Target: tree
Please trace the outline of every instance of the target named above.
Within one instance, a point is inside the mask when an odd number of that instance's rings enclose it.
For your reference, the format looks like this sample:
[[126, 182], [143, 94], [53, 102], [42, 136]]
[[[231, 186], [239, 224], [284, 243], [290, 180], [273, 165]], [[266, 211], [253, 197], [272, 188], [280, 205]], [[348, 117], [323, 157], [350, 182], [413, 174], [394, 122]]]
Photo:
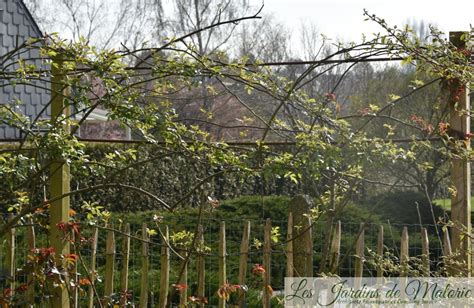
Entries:
[[[430, 73], [435, 80], [466, 82], [473, 77], [473, 69], [465, 52], [457, 50], [433, 33], [436, 40], [428, 44], [411, 40], [409, 32], [388, 27], [384, 21], [371, 17], [386, 29], [387, 34], [356, 45], [336, 45], [337, 49], [323, 59], [310, 64], [292, 80], [257, 63], [247, 63], [247, 59], [224, 61], [222, 57], [212, 57], [188, 43], [188, 38], [215, 27], [258, 18], [257, 14], [216, 23], [172, 39], [159, 47], [120, 51], [94, 48], [84, 39], [72, 44], [51, 35], [18, 48], [38, 48], [43, 61], [51, 66], [47, 70], [29, 64], [28, 59], [16, 60], [11, 53], [3, 56], [18, 64], [18, 69], [2, 68], [2, 75], [7, 87], [43, 79], [51, 86], [53, 100], [82, 113], [82, 117], [77, 118], [61, 109], [50, 119], [28, 119], [15, 109], [15, 103], [0, 106], [0, 120], [23, 129], [28, 133], [21, 143], [0, 151], [0, 173], [4, 184], [1, 188], [1, 205], [4, 211], [15, 214], [14, 218], [0, 224], [0, 235], [4, 235], [14, 224], [25, 224], [29, 220], [55, 228], [73, 245], [81, 244], [70, 238], [71, 234], [79, 235], [78, 223], [67, 221], [51, 224], [49, 215], [53, 202], [71, 197], [88, 224], [101, 224], [108, 214], [94, 203], [94, 193], [112, 194], [119, 190], [147, 197], [156, 208], [171, 211], [193, 198], [203, 207], [209, 183], [218, 176], [232, 174], [242, 179], [251, 176], [266, 179], [283, 179], [297, 186], [296, 191], [311, 194], [330, 218], [344, 209], [353, 195], [367, 183], [395, 187], [400, 185], [397, 180], [387, 183], [369, 178], [367, 173], [375, 166], [396, 165], [404, 161], [415, 162], [413, 149], [398, 145], [389, 133], [381, 138], [376, 131], [366, 129], [377, 119], [384, 119], [392, 107], [397, 107], [404, 97], [393, 97], [383, 105], [370, 104], [360, 115], [361, 124], [339, 116], [336, 96], [331, 92], [319, 95], [308, 94], [304, 87], [320, 77], [325, 65], [349, 65], [337, 79], [347, 76], [351, 64], [382, 56], [399, 57]], [[235, 98], [258, 123], [260, 132], [252, 142], [252, 146], [242, 146], [224, 142], [210, 142], [209, 133], [195, 126], [182, 124], [170, 100], [179, 90], [200, 90], [202, 77], [219, 82], [222, 91]], [[118, 148], [103, 155], [91, 156], [84, 151], [86, 145], [74, 133], [90, 112], [100, 106], [109, 111], [109, 118], [125, 123], [140, 135], [134, 147]], [[200, 165], [207, 169], [172, 197], [160, 195], [127, 182], [123, 174], [149, 166], [155, 160], [169, 165], [173, 161], [187, 162], [190, 169]], [[58, 168], [70, 167], [72, 174], [86, 178], [70, 192], [57, 195], [48, 194], [48, 186]], [[249, 106], [235, 94], [234, 87], [269, 99], [274, 104], [263, 111]], [[64, 284], [63, 274], [69, 267], [49, 260], [40, 266], [54, 266], [53, 279], [45, 278], [46, 283]], [[449, 136], [440, 131], [432, 131], [447, 139], [447, 154], [454, 148], [455, 154], [466, 159], [472, 154], [449, 142]], [[100, 96], [84, 75], [100, 81], [103, 90]], [[417, 119], [414, 130], [428, 131], [428, 123]], [[138, 58], [148, 66], [128, 65], [129, 56]], [[291, 143], [292, 147], [271, 148], [274, 141]], [[413, 95], [433, 83], [429, 82], [404, 95]], [[375, 73], [368, 67], [363, 67], [363, 73]], [[36, 131], [33, 127], [45, 127], [46, 131]], [[253, 127], [243, 122], [243, 129]], [[202, 48], [206, 46], [201, 34]], [[192, 248], [189, 255], [197, 252]], [[38, 275], [44, 274], [40, 267]]]

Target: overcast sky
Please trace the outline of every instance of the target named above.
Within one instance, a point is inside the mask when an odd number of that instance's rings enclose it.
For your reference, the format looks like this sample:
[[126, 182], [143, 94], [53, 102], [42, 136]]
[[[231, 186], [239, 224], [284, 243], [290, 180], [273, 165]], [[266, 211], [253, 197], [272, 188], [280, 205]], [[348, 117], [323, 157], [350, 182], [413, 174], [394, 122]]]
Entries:
[[[297, 32], [303, 19], [315, 24], [320, 32], [332, 38], [337, 38], [345, 40], [359, 41], [362, 33], [369, 34], [382, 31], [379, 27], [368, 21], [364, 22], [363, 9], [367, 9], [371, 13], [383, 18], [390, 24], [401, 26], [409, 19], [415, 19], [438, 25], [439, 29], [445, 32], [449, 31], [470, 30], [470, 24], [474, 24], [474, 0], [452, 0], [448, 1], [434, 0], [430, 1], [425, 0], [299, 0], [265, 0], [264, 13], [273, 13], [277, 19], [291, 27], [293, 33]], [[260, 0], [249, 0], [252, 5], [258, 6], [263, 2]]]

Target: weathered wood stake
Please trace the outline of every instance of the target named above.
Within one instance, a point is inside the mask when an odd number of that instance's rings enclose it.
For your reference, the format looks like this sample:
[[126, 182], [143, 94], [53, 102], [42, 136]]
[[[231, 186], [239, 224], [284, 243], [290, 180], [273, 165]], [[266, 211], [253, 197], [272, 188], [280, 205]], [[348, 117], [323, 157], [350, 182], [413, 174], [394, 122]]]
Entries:
[[287, 235], [286, 256], [287, 260], [286, 269], [286, 277], [293, 277], [294, 273], [294, 265], [293, 244], [293, 216], [292, 212], [289, 212], [288, 218]]
[[429, 254], [430, 256], [429, 249], [429, 241], [427, 229], [423, 227], [421, 230], [422, 251], [423, 272], [424, 277], [429, 277], [430, 275], [430, 259]]
[[263, 266], [265, 270], [264, 277], [263, 302], [263, 307], [268, 308], [270, 307], [271, 293], [271, 233], [272, 229], [271, 220], [267, 217], [264, 229], [264, 241], [263, 262]]
[[[240, 285], [245, 285], [246, 283], [247, 268], [248, 256], [249, 247], [250, 229], [250, 221], [245, 221], [241, 244], [240, 249], [239, 272], [239, 276], [238, 281]], [[245, 297], [245, 293], [242, 289], [239, 293], [239, 307], [244, 307], [246, 298]]]
[[334, 229], [330, 251], [330, 269], [331, 273], [336, 274], [337, 270], [339, 266], [340, 251], [341, 239], [341, 221], [337, 221], [336, 225]]
[[142, 223], [142, 253], [141, 272], [140, 295], [140, 307], [148, 307], [148, 283], [149, 261], [149, 245], [148, 241], [149, 241], [148, 231], [146, 223]]
[[107, 233], [106, 254], [105, 274], [104, 289], [104, 302], [107, 306], [111, 301], [111, 297], [114, 291], [114, 278], [115, 256], [116, 251], [115, 238], [115, 233], [110, 229]]
[[127, 303], [128, 284], [129, 268], [130, 244], [130, 224], [126, 223], [124, 226], [123, 231], [124, 232], [122, 246], [122, 263], [121, 280], [121, 284], [120, 288], [121, 292], [121, 299], [120, 299], [122, 307], [126, 307]]
[[[198, 282], [197, 289], [197, 295], [202, 298], [205, 296], [205, 275], [204, 244], [204, 230], [202, 225], [198, 225], [198, 245], [197, 268], [197, 273], [198, 279], [197, 284]], [[201, 303], [200, 306], [204, 308], [204, 303]]]
[[365, 249], [364, 245], [365, 237], [365, 225], [366, 224], [362, 223], [361, 224], [356, 244], [355, 266], [355, 277], [362, 277], [363, 275], [364, 250]]
[[89, 286], [88, 297], [88, 306], [89, 308], [93, 308], [94, 306], [94, 294], [95, 296], [93, 285], [95, 282], [97, 274], [96, 273], [96, 258], [97, 252], [98, 232], [98, 227], [94, 228], [91, 246], [91, 260], [90, 271], [89, 276], [90, 274], [91, 285]]
[[[218, 256], [218, 274], [219, 288], [224, 285], [227, 281], [226, 274], [226, 234], [225, 223], [223, 220], [220, 225], [219, 239]], [[225, 308], [225, 302], [224, 298], [220, 297], [219, 296], [218, 303], [218, 308]]]
[[408, 231], [407, 227], [404, 227], [402, 233], [400, 251], [400, 261], [402, 269], [400, 275], [405, 278], [408, 274], [408, 270], [409, 252], [409, 238]]
[[169, 283], [170, 263], [170, 259], [169, 238], [169, 230], [168, 226], [165, 226], [164, 235], [163, 233], [164, 239], [162, 239], [161, 256], [161, 260], [160, 265], [161, 263], [160, 278], [160, 287], [159, 308], [166, 308], [167, 304], [169, 289]]

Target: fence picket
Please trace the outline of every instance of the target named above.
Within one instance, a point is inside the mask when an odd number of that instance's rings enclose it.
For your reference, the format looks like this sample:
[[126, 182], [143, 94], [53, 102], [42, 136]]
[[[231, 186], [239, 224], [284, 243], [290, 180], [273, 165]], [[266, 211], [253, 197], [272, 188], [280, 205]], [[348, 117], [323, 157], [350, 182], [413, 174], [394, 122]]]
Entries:
[[[218, 268], [219, 288], [223, 286], [227, 281], [226, 274], [226, 235], [225, 222], [221, 220], [219, 236], [218, 259]], [[225, 300], [223, 297], [219, 297], [218, 302], [218, 308], [225, 308]]]
[[425, 277], [429, 277], [430, 273], [430, 268], [429, 247], [429, 240], [427, 231], [426, 227], [421, 229], [422, 245], [422, 254], [423, 270], [423, 274]]
[[365, 225], [364, 223], [361, 223], [359, 233], [356, 244], [355, 267], [355, 272], [354, 276], [357, 277], [362, 277], [363, 275], [363, 271], [364, 251]]
[[[204, 248], [204, 233], [203, 226], [199, 224], [198, 229], [198, 245], [197, 268], [197, 274], [198, 278], [197, 293], [198, 297], [203, 298], [204, 298], [205, 294], [205, 271]], [[201, 302], [199, 306], [204, 307], [204, 303]]]
[[408, 270], [409, 250], [409, 239], [408, 230], [406, 226], [403, 228], [401, 240], [400, 253], [400, 260], [402, 268], [400, 275], [405, 278], [408, 274]]
[[[6, 260], [6, 264], [5, 264], [8, 276], [9, 283], [7, 284], [11, 291], [11, 292], [12, 297], [15, 289], [15, 278], [16, 280], [15, 273], [16, 266], [15, 257], [16, 259], [15, 252], [15, 244], [16, 230], [15, 228], [11, 228], [7, 233], [7, 245]], [[12, 220], [14, 216], [11, 214], [9, 214], [9, 220]]]
[[305, 269], [306, 269], [305, 273], [306, 277], [312, 277], [313, 275], [313, 247], [312, 226], [312, 222], [310, 217], [306, 215], [303, 219], [303, 230], [307, 230], [304, 235], [305, 243], [304, 249], [305, 255]]
[[96, 257], [97, 251], [98, 233], [98, 229], [99, 228], [95, 227], [93, 233], [91, 247], [91, 262], [89, 275], [90, 277], [90, 284], [88, 292], [88, 306], [89, 308], [93, 308], [94, 306], [94, 297], [95, 293], [93, 285], [94, 285], [96, 276]]
[[331, 244], [330, 251], [330, 271], [335, 274], [339, 265], [340, 252], [341, 236], [341, 221], [337, 221], [335, 229], [334, 227], [334, 233]]
[[[240, 285], [245, 285], [246, 283], [247, 268], [248, 256], [249, 247], [250, 229], [250, 221], [246, 221], [244, 227], [240, 249], [239, 272], [238, 281]], [[239, 307], [245, 307], [245, 293], [242, 289], [239, 292]]]
[[446, 229], [444, 233], [443, 242], [443, 253], [445, 257], [448, 257], [452, 255], [452, 251], [450, 238], [448, 229]]
[[165, 230], [163, 235], [161, 251], [161, 263], [160, 261], [161, 266], [160, 273], [160, 286], [159, 307], [162, 308], [166, 308], [167, 304], [169, 289], [169, 282], [170, 262], [169, 239], [169, 230], [168, 226], [165, 226]]
[[104, 302], [106, 307], [110, 303], [114, 288], [114, 278], [115, 256], [116, 251], [115, 242], [115, 233], [110, 229], [107, 233], [106, 254], [105, 276], [104, 297]]
[[179, 281], [180, 284], [186, 287], [181, 289], [179, 293], [179, 307], [187, 307], [187, 283], [188, 265], [189, 260], [188, 259], [187, 254], [190, 252], [185, 252], [182, 257], [186, 258], [182, 261], [182, 269], [183, 271]]
[[[384, 252], [384, 230], [383, 225], [380, 225], [379, 228], [378, 238], [377, 245], [377, 255], [381, 258], [383, 258]], [[377, 277], [383, 277], [383, 269], [381, 264], [378, 264], [377, 267]]]
[[149, 245], [148, 243], [149, 239], [148, 235], [148, 231], [146, 223], [142, 223], [142, 255], [141, 272], [140, 295], [140, 307], [148, 307], [148, 283], [149, 261], [148, 257], [149, 255]]
[[[27, 279], [28, 290], [27, 291], [27, 301], [31, 304], [33, 304], [35, 300], [35, 282], [33, 273], [36, 269], [36, 265], [33, 264], [33, 270], [28, 274]], [[35, 231], [32, 218], [29, 221], [30, 225], [27, 229], [27, 236], [28, 248], [31, 253], [33, 252], [36, 247], [36, 238]]]
[[130, 224], [128, 223], [124, 225], [123, 231], [124, 235], [123, 234], [122, 251], [122, 260], [121, 283], [120, 288], [121, 292], [121, 296], [120, 301], [122, 307], [125, 307], [127, 302], [128, 284], [129, 268], [130, 246]]
[[267, 217], [264, 229], [264, 239], [263, 262], [263, 266], [265, 270], [264, 277], [263, 303], [264, 308], [270, 307], [270, 303], [272, 291], [271, 286], [271, 235], [272, 227], [271, 220]]
[[293, 237], [293, 215], [290, 211], [288, 216], [287, 235], [286, 256], [287, 263], [286, 261], [286, 277], [293, 277], [294, 275], [294, 265], [293, 242], [294, 244]]

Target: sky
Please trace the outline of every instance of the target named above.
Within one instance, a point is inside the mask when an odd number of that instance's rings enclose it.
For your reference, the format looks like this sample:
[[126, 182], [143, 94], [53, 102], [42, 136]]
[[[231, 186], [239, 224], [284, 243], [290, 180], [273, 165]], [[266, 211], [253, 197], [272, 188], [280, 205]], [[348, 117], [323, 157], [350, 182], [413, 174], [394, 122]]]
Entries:
[[[423, 0], [317, 0], [265, 0], [263, 14], [273, 13], [276, 19], [290, 27], [293, 34], [297, 33], [302, 21], [310, 22], [315, 24], [320, 33], [324, 34], [333, 39], [341, 39], [345, 41], [361, 41], [361, 33], [369, 34], [380, 32], [381, 28], [369, 20], [364, 22], [363, 9], [367, 9], [371, 13], [385, 19], [389, 25], [395, 25], [402, 26], [409, 19], [423, 20], [427, 23], [435, 24], [441, 30], [445, 32], [452, 31], [470, 30], [470, 24], [474, 24], [474, 0], [453, 0], [447, 1], [435, 0], [429, 1]], [[257, 7], [261, 6], [262, 0], [250, 0], [251, 5]]]

